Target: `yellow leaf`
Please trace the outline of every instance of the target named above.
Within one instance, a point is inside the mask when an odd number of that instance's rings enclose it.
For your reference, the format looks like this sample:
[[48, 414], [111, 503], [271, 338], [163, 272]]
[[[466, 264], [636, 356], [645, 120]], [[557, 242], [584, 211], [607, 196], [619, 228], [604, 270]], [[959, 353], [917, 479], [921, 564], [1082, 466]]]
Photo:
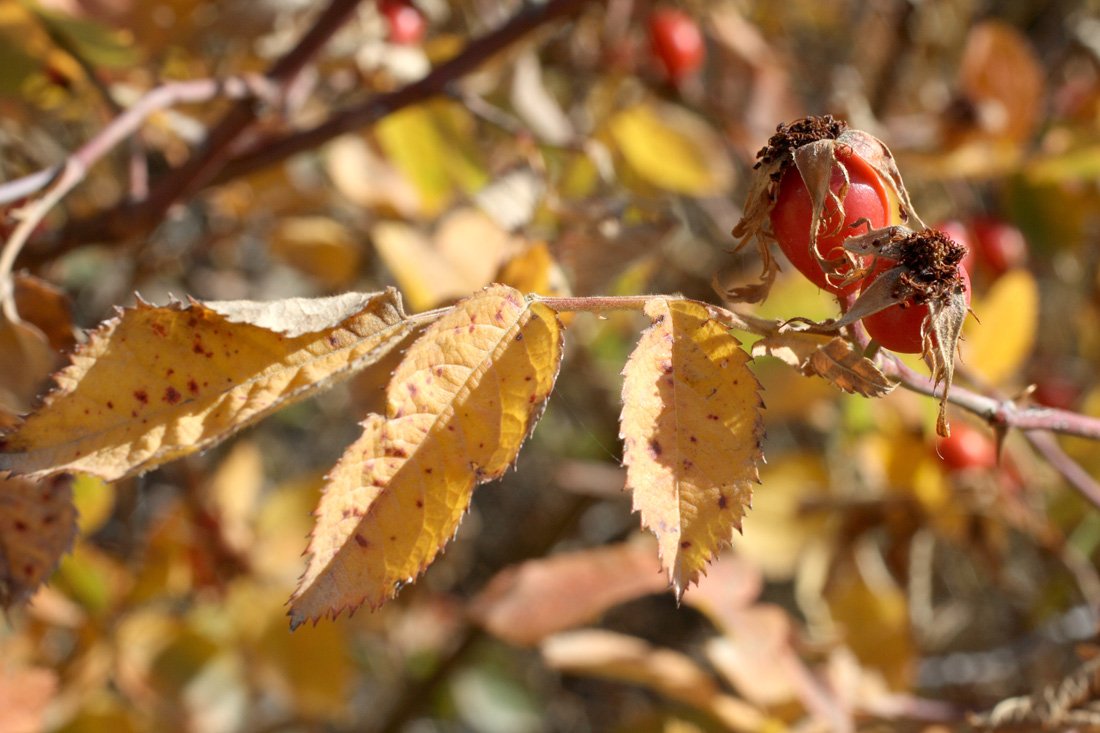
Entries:
[[42, 408], [1, 441], [0, 468], [35, 476], [66, 471], [84, 471], [110, 481], [142, 472], [210, 445], [281, 407], [297, 402], [377, 361], [412, 330], [395, 291], [371, 294], [353, 293], [329, 298], [293, 299], [263, 303], [246, 301], [176, 304], [158, 308], [142, 302], [102, 325], [73, 357], [73, 364], [54, 376], [59, 386], [47, 396]]
[[615, 143], [630, 166], [650, 184], [669, 191], [696, 196], [716, 195], [727, 191], [732, 185], [733, 173], [720, 138], [706, 122], [680, 107], [671, 104], [655, 105], [642, 104], [620, 112], [610, 122], [610, 131]]
[[470, 290], [461, 276], [438, 252], [429, 238], [418, 230], [404, 223], [392, 221], [382, 221], [371, 229], [371, 237], [377, 252], [393, 275], [412, 311], [421, 312], [468, 294]]
[[72, 475], [65, 475], [44, 481], [38, 481], [22, 478], [0, 478], [0, 606], [7, 608], [14, 604], [22, 604], [48, 576], [63, 554], [71, 547], [76, 531], [76, 514], [72, 498]]
[[510, 285], [523, 292], [560, 297], [572, 295], [568, 280], [560, 265], [555, 258], [546, 242], [538, 242], [531, 245], [507, 262], [496, 275], [496, 281]]
[[360, 262], [360, 246], [348, 228], [331, 218], [322, 216], [305, 216], [282, 219], [273, 233], [270, 246], [272, 254], [282, 259], [299, 270], [315, 277], [328, 287], [333, 289], [345, 287], [357, 278]]
[[418, 338], [395, 373], [387, 391], [387, 416], [370, 415], [363, 423], [364, 433], [345, 453], [328, 478], [308, 552], [312, 557], [290, 604], [291, 626], [357, 609], [363, 602], [376, 609], [404, 584], [414, 581], [456, 531], [476, 484], [501, 476], [530, 432], [554, 384], [562, 353], [562, 331], [555, 312], [541, 303], [525, 303], [521, 293], [503, 286], [493, 286], [457, 304]]
[[424, 213], [430, 216], [438, 214], [445, 209], [457, 187], [470, 194], [483, 187], [489, 181], [486, 173], [477, 166], [466, 152], [468, 146], [464, 128], [470, 119], [469, 113], [459, 105], [449, 102], [436, 102], [407, 108], [387, 116], [374, 127], [380, 145], [393, 165], [414, 183], [420, 195]]
[[983, 298], [974, 300], [972, 307], [981, 322], [970, 318], [965, 325], [962, 352], [963, 363], [978, 372], [991, 382], [1002, 383], [1017, 373], [1032, 351], [1038, 324], [1038, 287], [1032, 275], [1027, 270], [1017, 269], [1007, 273], [997, 280]]
[[746, 365], [749, 360], [737, 340], [720, 324], [709, 319], [704, 305], [695, 302], [652, 299], [645, 307], [654, 324], [644, 333], [624, 369], [623, 407], [621, 423], [628, 486], [633, 492], [635, 510], [641, 511], [643, 524], [657, 534], [662, 561], [678, 597], [722, 547], [730, 543], [751, 500], [751, 482], [758, 481], [757, 462], [763, 459], [760, 443], [763, 432], [758, 382]]

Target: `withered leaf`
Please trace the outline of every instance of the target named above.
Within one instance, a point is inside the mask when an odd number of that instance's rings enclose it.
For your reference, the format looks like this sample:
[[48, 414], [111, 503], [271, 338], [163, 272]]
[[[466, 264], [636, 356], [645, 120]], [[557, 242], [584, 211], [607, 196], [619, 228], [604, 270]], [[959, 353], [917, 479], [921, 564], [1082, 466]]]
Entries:
[[820, 336], [808, 333], [786, 332], [769, 335], [754, 344], [752, 352], [754, 357], [764, 354], [773, 356], [796, 368], [805, 376], [818, 376], [825, 379], [843, 391], [869, 397], [881, 397], [893, 390], [895, 385], [868, 359], [862, 356], [843, 338], [824, 339]]

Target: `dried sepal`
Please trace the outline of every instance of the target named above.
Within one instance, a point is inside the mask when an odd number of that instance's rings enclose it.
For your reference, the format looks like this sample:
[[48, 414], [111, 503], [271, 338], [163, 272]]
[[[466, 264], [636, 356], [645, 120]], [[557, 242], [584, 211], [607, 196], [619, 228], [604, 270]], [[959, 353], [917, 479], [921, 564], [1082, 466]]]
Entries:
[[847, 180], [838, 193], [832, 192], [830, 185], [839, 154], [843, 156], [857, 155], [872, 167], [899, 204], [898, 215], [902, 221], [923, 228], [921, 221], [914, 210], [891, 153], [884, 143], [868, 133], [848, 128], [846, 123], [827, 115], [806, 117], [789, 124], [781, 124], [766, 146], [759, 152], [742, 218], [731, 233], [740, 240], [737, 250], [754, 240], [765, 266], [759, 284], [737, 288], [719, 289], [719, 293], [731, 301], [756, 302], [765, 298], [778, 268], [769, 251], [769, 244], [775, 238], [771, 228], [770, 217], [776, 201], [780, 181], [787, 168], [795, 167], [803, 179], [812, 201], [810, 244], [814, 258], [828, 278], [840, 278], [839, 271], [847, 267], [854, 273], [860, 270], [858, 258], [848, 250], [842, 258], [827, 259], [817, 248], [817, 239], [837, 233], [821, 231], [826, 211], [837, 210], [839, 223], [844, 221], [844, 199], [849, 186], [847, 170], [840, 166]]
[[922, 326], [922, 335], [925, 359], [929, 362], [934, 382], [937, 386], [942, 382], [944, 386], [937, 422], [937, 434], [944, 438], [950, 436], [950, 427], [946, 417], [946, 404], [953, 379], [954, 357], [961, 335], [963, 324], [969, 311], [961, 283], [959, 283], [948, 297], [931, 301], [929, 305], [929, 313]]

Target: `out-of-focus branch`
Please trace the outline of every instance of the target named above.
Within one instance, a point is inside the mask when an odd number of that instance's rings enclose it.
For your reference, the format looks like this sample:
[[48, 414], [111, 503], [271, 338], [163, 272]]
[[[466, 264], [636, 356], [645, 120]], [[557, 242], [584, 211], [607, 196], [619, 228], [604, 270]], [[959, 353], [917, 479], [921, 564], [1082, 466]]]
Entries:
[[[553, 20], [570, 16], [584, 7], [588, 0], [550, 0], [543, 4], [534, 4], [501, 27], [469, 43], [464, 50], [420, 80], [395, 91], [377, 96], [358, 106], [338, 112], [318, 126], [265, 141], [232, 159], [225, 159], [224, 154], [237, 136], [254, 118], [251, 104], [239, 105], [212, 132], [202, 152], [173, 172], [143, 201], [127, 202], [87, 219], [70, 222], [59, 235], [43, 238], [42, 247], [35, 247], [34, 260], [53, 257], [60, 253], [87, 243], [120, 241], [145, 233], [160, 222], [169, 205], [209, 184], [224, 182], [280, 162], [294, 154], [315, 148], [339, 135], [374, 124], [389, 114], [447, 92], [450, 86], [523, 37]], [[286, 69], [273, 69], [266, 77], [274, 82], [286, 79]]]
[[154, 89], [113, 121], [96, 136], [66, 159], [64, 164], [0, 185], [0, 204], [9, 203], [29, 196], [50, 185], [55, 184], [48, 194], [27, 207], [20, 215], [20, 222], [0, 252], [0, 304], [10, 319], [17, 319], [11, 300], [11, 272], [21, 249], [36, 227], [56, 203], [83, 179], [91, 166], [137, 130], [148, 117], [155, 112], [178, 104], [204, 102], [220, 96], [240, 99], [269, 95], [271, 88], [262, 77], [240, 77], [222, 81], [202, 80], [169, 84]]

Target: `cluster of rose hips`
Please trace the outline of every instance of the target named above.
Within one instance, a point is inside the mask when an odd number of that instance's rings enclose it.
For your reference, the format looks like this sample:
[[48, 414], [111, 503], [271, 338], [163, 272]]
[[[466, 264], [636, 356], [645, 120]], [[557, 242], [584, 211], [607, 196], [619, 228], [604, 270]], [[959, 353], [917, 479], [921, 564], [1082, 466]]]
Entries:
[[759, 240], [766, 268], [777, 269], [766, 252], [766, 240], [774, 240], [794, 268], [819, 287], [838, 296], [860, 319], [869, 336], [884, 348], [901, 353], [927, 353], [937, 342], [940, 330], [929, 312], [950, 306], [970, 308], [970, 279], [964, 260], [969, 248], [942, 230], [924, 228], [913, 210], [887, 147], [868, 133], [848, 129], [844, 122], [826, 116], [806, 118], [781, 126], [758, 156], [757, 171], [746, 213], [734, 234]]
[[732, 233], [744, 242], [755, 241], [765, 267], [760, 284], [725, 291], [729, 300], [756, 301], [765, 298], [779, 268], [769, 245], [773, 240], [794, 268], [819, 287], [836, 295], [843, 311], [842, 317], [815, 324], [797, 316], [790, 323], [805, 322], [822, 334], [860, 325], [876, 344], [893, 352], [920, 353], [931, 367], [934, 382], [944, 384], [936, 433], [945, 438], [950, 435], [945, 408], [953, 377], [955, 352], [971, 305], [970, 277], [964, 261], [970, 249], [947, 232], [925, 226], [913, 207], [892, 154], [883, 142], [865, 132], [849, 129], [846, 123], [827, 115], [808, 117], [780, 127], [758, 154], [743, 217]]

